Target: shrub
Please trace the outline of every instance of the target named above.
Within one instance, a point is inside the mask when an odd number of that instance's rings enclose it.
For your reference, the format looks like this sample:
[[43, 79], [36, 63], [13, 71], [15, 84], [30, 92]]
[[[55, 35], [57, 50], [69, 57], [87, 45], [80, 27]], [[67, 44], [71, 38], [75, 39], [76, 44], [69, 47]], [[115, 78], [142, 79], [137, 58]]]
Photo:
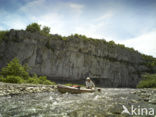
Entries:
[[50, 32], [50, 27], [44, 26], [42, 30], [41, 29], [42, 34], [48, 35]]
[[4, 82], [4, 80], [5, 80], [3, 76], [0, 76], [0, 82]]
[[39, 84], [39, 79], [38, 78], [30, 77], [29, 77], [26, 82], [29, 83], [35, 84]]
[[39, 84], [43, 84], [43, 82], [47, 80], [47, 77], [45, 76], [40, 76], [39, 78], [38, 76]]
[[40, 75], [39, 80], [43, 81], [47, 80], [47, 77], [45, 76], [41, 76]]
[[143, 75], [143, 80], [142, 80], [138, 83], [137, 88], [156, 88], [156, 74], [147, 74]]
[[8, 75], [7, 77], [3, 79], [3, 82], [10, 83], [23, 83], [24, 81], [22, 78], [18, 76]]
[[29, 24], [26, 28], [26, 31], [33, 32], [40, 32], [41, 31], [40, 27], [42, 26], [37, 23], [31, 23], [33, 24]]
[[28, 65], [29, 64], [24, 64], [23, 66], [25, 71], [28, 72], [29, 72], [30, 68]]
[[110, 45], [115, 45], [115, 42], [112, 40], [108, 42]]
[[144, 64], [149, 68], [150, 68], [150, 71], [148, 72], [152, 73], [156, 73], [156, 68], [155, 70], [156, 66], [156, 58], [154, 58], [154, 57], [142, 54], [143, 59], [145, 60]]
[[38, 77], [35, 73], [33, 76], [34, 77], [29, 77], [28, 80], [26, 80], [27, 83], [38, 84], [52, 85], [55, 85], [57, 83], [53, 82], [52, 82], [46, 79], [48, 78], [46, 76], [42, 76]]
[[0, 31], [0, 44], [1, 42], [1, 41], [5, 39], [6, 35], [8, 32], [9, 31]]
[[55, 82], [51, 82], [49, 79], [48, 81], [46, 76], [42, 76], [38, 77], [39, 82], [38, 80], [39, 84], [51, 85], [55, 85], [56, 83]]
[[38, 77], [37, 74], [32, 75], [34, 76], [28, 78], [26, 81], [28, 83], [37, 84], [41, 84], [38, 82], [40, 82]]
[[15, 58], [11, 61], [10, 61], [6, 67], [2, 68], [1, 74], [5, 77], [9, 75], [14, 76], [18, 76], [23, 78], [26, 79], [29, 77], [29, 73], [27, 72], [25, 67], [24, 67], [20, 64], [18, 59], [16, 58]]
[[44, 83], [42, 84], [49, 85], [56, 85], [56, 83], [54, 82], [48, 81], [50, 80], [46, 80], [42, 82]]
[[125, 48], [125, 45], [123, 44], [118, 44], [118, 46], [122, 47], [120, 48]]
[[146, 80], [140, 81], [138, 85], [137, 84], [137, 88], [156, 88], [156, 80], [154, 79], [150, 80]]

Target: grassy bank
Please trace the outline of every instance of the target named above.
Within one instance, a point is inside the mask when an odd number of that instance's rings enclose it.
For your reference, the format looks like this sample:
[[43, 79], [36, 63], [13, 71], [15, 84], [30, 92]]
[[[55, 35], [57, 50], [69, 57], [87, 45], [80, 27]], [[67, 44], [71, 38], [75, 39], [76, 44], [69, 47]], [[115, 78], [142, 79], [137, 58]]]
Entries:
[[144, 76], [143, 74], [143, 79], [141, 80], [137, 86], [137, 88], [156, 88], [156, 74], [145, 74]]

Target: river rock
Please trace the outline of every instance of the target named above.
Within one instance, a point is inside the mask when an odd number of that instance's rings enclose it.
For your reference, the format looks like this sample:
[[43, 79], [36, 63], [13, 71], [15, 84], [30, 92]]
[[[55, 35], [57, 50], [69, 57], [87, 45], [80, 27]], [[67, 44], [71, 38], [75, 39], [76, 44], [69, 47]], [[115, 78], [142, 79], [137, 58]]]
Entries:
[[47, 92], [51, 92], [55, 91], [53, 87], [55, 86], [43, 85], [39, 85], [31, 84], [27, 85], [23, 84], [17, 84], [5, 83], [1, 83], [0, 88], [1, 86], [0, 91], [0, 96], [11, 95], [23, 94], [32, 93]]
[[150, 97], [149, 102], [153, 104], [156, 104], [156, 94], [155, 94], [151, 96]]

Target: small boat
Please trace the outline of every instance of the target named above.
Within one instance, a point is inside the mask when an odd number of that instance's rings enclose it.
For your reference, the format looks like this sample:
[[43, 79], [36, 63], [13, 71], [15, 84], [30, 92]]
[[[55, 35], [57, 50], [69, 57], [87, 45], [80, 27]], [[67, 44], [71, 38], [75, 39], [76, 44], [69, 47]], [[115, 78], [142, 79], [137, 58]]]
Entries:
[[74, 94], [85, 93], [91, 93], [96, 91], [93, 89], [88, 89], [81, 87], [83, 88], [79, 88], [68, 86], [62, 85], [58, 85], [57, 87], [58, 91], [62, 93], [66, 93], [66, 92]]

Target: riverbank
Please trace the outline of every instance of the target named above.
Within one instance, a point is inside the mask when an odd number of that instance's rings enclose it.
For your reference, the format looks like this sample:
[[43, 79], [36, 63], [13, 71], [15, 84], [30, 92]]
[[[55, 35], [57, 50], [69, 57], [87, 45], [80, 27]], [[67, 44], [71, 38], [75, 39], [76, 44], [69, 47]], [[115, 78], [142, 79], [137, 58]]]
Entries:
[[14, 95], [23, 94], [35, 93], [48, 92], [52, 92], [56, 89], [56, 85], [49, 85], [33, 84], [20, 84], [6, 83], [0, 82], [0, 96]]

